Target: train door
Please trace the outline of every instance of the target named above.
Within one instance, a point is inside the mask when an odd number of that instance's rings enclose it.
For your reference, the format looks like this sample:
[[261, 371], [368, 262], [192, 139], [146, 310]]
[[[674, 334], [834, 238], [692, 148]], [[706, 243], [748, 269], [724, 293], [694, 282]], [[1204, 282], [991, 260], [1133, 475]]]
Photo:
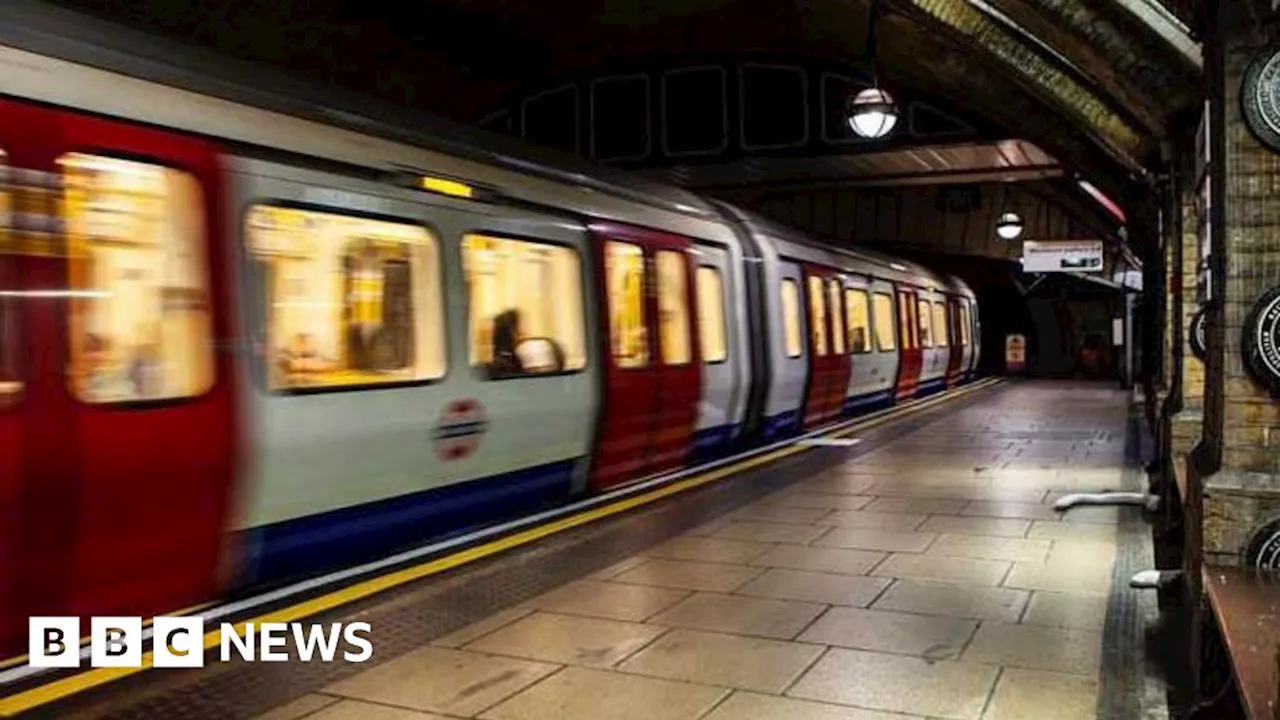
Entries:
[[844, 289], [844, 296], [848, 333], [848, 345], [852, 358], [852, 369], [845, 407], [845, 412], [856, 412], [889, 399], [895, 377], [896, 363], [893, 303], [891, 296], [881, 292], [871, 293], [868, 285], [859, 280], [857, 285], [851, 284]]
[[[231, 354], [214, 352], [232, 337], [221, 257], [223, 184], [215, 146], [184, 136], [71, 113], [0, 103], [0, 145], [22, 144], [23, 152], [10, 154], [16, 177], [25, 182], [24, 218], [58, 215], [60, 235], [27, 233], [20, 295], [27, 377], [21, 401], [23, 454], [18, 467], [20, 527], [16, 541], [26, 614], [145, 615], [165, 613], [208, 598], [213, 591], [232, 474], [236, 459]], [[4, 136], [17, 129], [21, 139]]]
[[923, 360], [922, 350], [920, 346], [919, 324], [917, 300], [918, 296], [916, 291], [900, 287], [897, 291], [897, 305], [899, 352], [899, 368], [895, 400], [899, 402], [914, 397], [918, 386]]
[[651, 246], [654, 250], [653, 275], [655, 317], [658, 325], [656, 354], [660, 362], [658, 396], [658, 410], [652, 435], [649, 472], [657, 472], [681, 466], [687, 461], [692, 451], [702, 389], [702, 377], [698, 334], [693, 315], [696, 307], [694, 274], [688, 251], [691, 242], [684, 238], [666, 236], [652, 239]]
[[798, 432], [803, 426], [806, 390], [812, 371], [807, 355], [813, 354], [806, 340], [806, 315], [802, 289], [803, 273], [800, 265], [780, 259], [771, 266], [776, 267], [776, 278], [769, 277], [768, 282], [777, 284], [765, 289], [771, 326], [768, 336], [772, 343], [769, 390], [765, 413], [764, 440], [771, 440]]
[[729, 322], [731, 269], [728, 250], [717, 246], [699, 245], [696, 256], [695, 286], [697, 301], [696, 312], [702, 369], [702, 396], [699, 403], [696, 442], [697, 453], [704, 457], [719, 454], [734, 435], [745, 392], [740, 365], [742, 360], [731, 351], [733, 337]]
[[835, 319], [838, 306], [832, 308], [828, 283], [836, 283], [834, 275], [827, 270], [810, 265], [803, 267], [805, 284], [805, 304], [807, 311], [809, 333], [810, 369], [805, 395], [803, 426], [807, 428], [831, 420], [848, 383], [848, 358], [843, 350], [845, 339], [841, 328], [837, 336]]
[[971, 379], [973, 362], [976, 354], [975, 342], [969, 309], [969, 301], [963, 297], [956, 300], [957, 306], [957, 328], [963, 343], [962, 354], [959, 371], [959, 383], [967, 382]]
[[917, 395], [928, 395], [945, 389], [947, 365], [949, 358], [949, 339], [945, 306], [940, 301], [942, 296], [932, 293], [927, 294], [921, 293], [917, 301], [920, 329], [920, 342], [923, 352], [923, 363]]
[[982, 359], [982, 313], [980, 313], [977, 301], [973, 301], [969, 303], [969, 316], [968, 320], [969, 330], [969, 347], [973, 349], [969, 353], [969, 379], [978, 374], [978, 365]]
[[959, 308], [962, 300], [954, 297], [946, 297], [946, 304], [951, 343], [946, 376], [946, 386], [949, 390], [960, 384], [965, 350], [965, 337], [962, 328]]
[[[23, 430], [28, 421], [23, 400], [30, 373], [33, 346], [23, 344], [27, 334], [25, 312], [31, 308], [22, 301], [23, 278], [40, 268], [26, 268], [30, 264], [43, 264], [38, 260], [31, 261], [21, 255], [25, 239], [10, 220], [30, 196], [17, 184], [20, 179], [16, 177], [8, 184], [0, 184], [0, 658], [21, 651], [25, 636], [26, 598], [21, 596], [28, 580], [21, 571], [34, 569], [22, 556], [32, 550], [21, 546], [21, 522], [33, 520], [23, 514], [24, 494], [38, 492], [38, 488], [23, 482]], [[6, 173], [10, 164], [32, 163], [35, 159], [22, 153], [25, 122], [21, 122], [22, 107], [11, 108], [0, 102], [6, 113], [0, 117], [0, 173]], [[15, 148], [15, 158], [5, 151]]]
[[692, 318], [695, 284], [689, 256], [690, 240], [680, 236], [613, 223], [597, 223], [590, 228], [603, 258], [600, 290], [605, 312], [603, 337], [608, 338], [610, 361], [606, 367], [606, 391], [592, 486], [602, 488], [681, 465], [692, 451], [702, 382], [696, 326]]
[[833, 357], [838, 361], [835, 375], [832, 380], [829, 391], [829, 403], [825, 411], [828, 419], [835, 419], [842, 415], [853, 370], [853, 358], [849, 351], [849, 334], [846, 309], [843, 301], [844, 285], [840, 278], [834, 274], [826, 279], [827, 301], [830, 314], [831, 336]]
[[877, 378], [874, 403], [883, 403], [892, 404], [894, 397], [894, 391], [901, 362], [900, 341], [898, 335], [894, 299], [894, 287], [892, 283], [878, 279], [873, 279], [871, 285], [872, 293], [872, 317], [875, 341], [875, 358], [880, 370], [880, 375], [872, 375]]

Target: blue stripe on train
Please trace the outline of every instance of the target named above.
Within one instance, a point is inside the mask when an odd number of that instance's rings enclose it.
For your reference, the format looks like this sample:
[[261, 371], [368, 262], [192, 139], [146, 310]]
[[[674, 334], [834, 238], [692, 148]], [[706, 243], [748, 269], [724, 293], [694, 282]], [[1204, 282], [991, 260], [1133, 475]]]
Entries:
[[801, 430], [801, 410], [797, 409], [776, 414], [765, 418], [763, 425], [763, 441], [766, 443], [779, 440], [788, 436], [796, 434]]
[[[776, 414], [765, 419], [763, 441], [766, 443], [776, 441], [800, 433], [802, 429], [802, 410], [793, 410]], [[886, 390], [846, 399], [841, 415], [855, 415], [890, 406], [894, 404], [894, 394], [892, 390]]]
[[714, 450], [718, 447], [728, 443], [735, 433], [736, 425], [726, 425], [718, 427], [707, 428], [696, 431], [694, 441], [696, 452], [706, 452]]
[[920, 383], [917, 389], [916, 397], [924, 397], [942, 391], [946, 389], [946, 377], [944, 376], [939, 378]]
[[699, 430], [695, 433], [694, 444], [694, 463], [708, 462], [734, 453], [740, 450], [744, 440], [740, 437], [741, 425], [732, 424]]
[[249, 552], [241, 582], [246, 585], [272, 582], [367, 562], [427, 541], [434, 541], [533, 513], [568, 501], [571, 477], [579, 460], [569, 460], [448, 486], [277, 523], [249, 530], [244, 535]]
[[846, 400], [843, 410], [844, 415], [853, 415], [888, 407], [893, 404], [894, 394], [892, 390], [887, 390], [853, 397]]

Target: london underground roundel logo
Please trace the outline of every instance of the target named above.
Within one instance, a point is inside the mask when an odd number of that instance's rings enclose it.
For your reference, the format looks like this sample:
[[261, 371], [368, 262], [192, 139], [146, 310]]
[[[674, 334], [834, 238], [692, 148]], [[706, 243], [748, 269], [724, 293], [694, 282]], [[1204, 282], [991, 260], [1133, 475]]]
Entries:
[[1207, 354], [1206, 333], [1207, 308], [1202, 307], [1193, 315], [1190, 324], [1188, 341], [1192, 355], [1204, 363]]
[[1280, 286], [1269, 290], [1258, 299], [1245, 321], [1242, 333], [1242, 354], [1245, 366], [1254, 380], [1274, 394], [1280, 394]]
[[443, 461], [459, 460], [472, 455], [479, 446], [483, 435], [488, 430], [488, 424], [483, 407], [477, 400], [471, 399], [449, 401], [442, 410], [440, 418], [433, 432], [433, 437], [438, 458]]
[[1246, 563], [1248, 567], [1269, 571], [1280, 570], [1280, 519], [1276, 519], [1265, 525], [1255, 534], [1249, 545], [1246, 555]]

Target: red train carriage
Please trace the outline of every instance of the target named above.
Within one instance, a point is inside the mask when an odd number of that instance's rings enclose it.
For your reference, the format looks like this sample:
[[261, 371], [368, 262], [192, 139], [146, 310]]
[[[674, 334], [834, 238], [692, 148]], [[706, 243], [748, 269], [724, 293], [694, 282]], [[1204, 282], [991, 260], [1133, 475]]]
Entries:
[[[4, 405], [0, 412], [0, 493], [9, 522], [0, 523], [2, 616], [12, 618], [38, 613], [148, 615], [182, 607], [211, 597], [237, 453], [231, 355], [213, 351], [232, 336], [221, 247], [223, 193], [215, 146], [182, 135], [0, 99], [0, 141], [11, 180], [7, 193], [15, 221], [5, 240], [3, 262], [5, 343], [18, 359], [7, 368]], [[6, 648], [25, 630], [5, 624]]]

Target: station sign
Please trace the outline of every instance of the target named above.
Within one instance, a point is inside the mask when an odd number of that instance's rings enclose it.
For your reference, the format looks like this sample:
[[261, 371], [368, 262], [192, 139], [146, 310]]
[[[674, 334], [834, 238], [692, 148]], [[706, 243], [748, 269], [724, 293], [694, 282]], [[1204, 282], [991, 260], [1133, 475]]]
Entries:
[[1104, 268], [1103, 258], [1104, 246], [1102, 241], [1024, 241], [1023, 246], [1023, 271], [1031, 273], [1064, 272], [1102, 272]]

